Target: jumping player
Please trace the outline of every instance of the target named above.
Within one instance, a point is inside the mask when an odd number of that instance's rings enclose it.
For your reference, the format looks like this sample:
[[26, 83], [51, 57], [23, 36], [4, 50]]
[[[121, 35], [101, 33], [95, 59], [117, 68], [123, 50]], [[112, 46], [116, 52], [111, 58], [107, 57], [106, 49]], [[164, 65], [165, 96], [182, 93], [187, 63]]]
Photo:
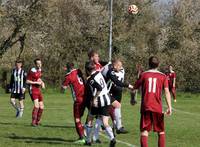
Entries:
[[100, 118], [101, 118], [107, 134], [110, 140], [110, 147], [114, 147], [116, 143], [116, 142], [112, 129], [109, 125], [108, 120], [109, 122], [109, 110], [112, 102], [111, 101], [106, 84], [106, 83], [102, 74], [95, 69], [95, 64], [92, 62], [90, 62], [86, 64], [86, 70], [88, 77], [87, 85], [90, 87], [90, 90], [92, 94], [91, 103], [89, 114], [87, 120], [86, 130], [87, 138], [86, 145], [91, 145], [91, 141], [92, 123], [95, 116], [100, 116]]
[[142, 73], [140, 77], [136, 82], [134, 88], [134, 89], [138, 89], [141, 85], [142, 91], [141, 114], [140, 126], [141, 136], [141, 147], [148, 147], [148, 137], [149, 131], [151, 131], [153, 125], [153, 127], [154, 131], [158, 133], [158, 146], [161, 147], [165, 147], [165, 140], [164, 119], [164, 114], [162, 108], [162, 93], [163, 87], [165, 92], [165, 97], [167, 105], [167, 110], [165, 114], [170, 115], [172, 114], [171, 100], [170, 93], [168, 87], [168, 83], [166, 75], [158, 71], [157, 69], [159, 65], [159, 61], [157, 57], [153, 56], [149, 58], [149, 70]]
[[34, 104], [33, 110], [32, 113], [32, 126], [36, 127], [37, 126], [39, 125], [43, 111], [44, 107], [43, 98], [40, 88], [40, 87], [45, 88], [45, 85], [41, 78], [42, 74], [42, 69], [41, 71], [42, 64], [41, 60], [37, 58], [37, 59], [34, 60], [35, 67], [31, 68], [31, 69], [28, 74], [27, 78], [26, 83], [29, 84], [29, 92], [32, 100]]
[[[26, 73], [23, 68], [22, 70], [23, 62], [21, 59], [17, 59], [15, 63], [15, 68], [12, 70], [10, 82], [10, 88], [11, 94], [10, 101], [12, 105], [16, 110], [16, 117], [22, 117], [24, 108], [25, 91], [26, 89]], [[19, 106], [17, 105], [16, 100], [17, 98], [19, 101]]]
[[172, 94], [174, 101], [175, 103], [176, 101], [176, 74], [173, 70], [173, 68], [170, 64], [168, 67], [168, 72], [166, 74], [168, 80], [169, 90]]
[[75, 69], [73, 63], [68, 63], [67, 65], [67, 69], [68, 73], [66, 74], [65, 79], [62, 85], [63, 88], [66, 89], [68, 85], [69, 86], [70, 86], [72, 91], [72, 95], [74, 100], [73, 110], [74, 116], [74, 120], [76, 128], [76, 130], [79, 136], [79, 139], [74, 143], [83, 144], [85, 143], [84, 130], [84, 128], [81, 122], [81, 117], [83, 116], [85, 103], [85, 97], [84, 93], [85, 89], [84, 80], [82, 73], [80, 69]]

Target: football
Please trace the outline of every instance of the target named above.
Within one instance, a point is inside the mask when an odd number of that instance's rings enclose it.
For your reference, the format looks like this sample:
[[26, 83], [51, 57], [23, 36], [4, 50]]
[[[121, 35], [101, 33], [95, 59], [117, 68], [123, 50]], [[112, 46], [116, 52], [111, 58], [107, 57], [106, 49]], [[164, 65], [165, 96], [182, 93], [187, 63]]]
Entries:
[[137, 6], [133, 4], [134, 5], [129, 5], [128, 10], [129, 13], [132, 14], [137, 14], [138, 12], [138, 7]]

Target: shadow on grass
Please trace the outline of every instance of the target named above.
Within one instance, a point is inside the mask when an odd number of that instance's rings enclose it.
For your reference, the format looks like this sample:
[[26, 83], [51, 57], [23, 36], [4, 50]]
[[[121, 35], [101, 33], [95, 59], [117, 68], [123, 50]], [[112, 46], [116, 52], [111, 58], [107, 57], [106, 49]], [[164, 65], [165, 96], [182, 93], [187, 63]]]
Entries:
[[[28, 127], [32, 127], [31, 124], [30, 122], [30, 124], [18, 123], [3, 122], [0, 122], [0, 125], [11, 126], [21, 126], [25, 127], [23, 126]], [[51, 128], [75, 128], [75, 126], [69, 125], [64, 126], [60, 125], [42, 125], [38, 127]]]
[[72, 145], [72, 144], [76, 146], [77, 145], [78, 147], [78, 144], [76, 144], [72, 143], [76, 140], [67, 140], [62, 138], [50, 137], [40, 137], [24, 136], [17, 136], [17, 135], [13, 133], [14, 134], [12, 134], [6, 138], [8, 138], [16, 141], [21, 141], [27, 143], [33, 143], [40, 144], [38, 143], [45, 144], [61, 144]]

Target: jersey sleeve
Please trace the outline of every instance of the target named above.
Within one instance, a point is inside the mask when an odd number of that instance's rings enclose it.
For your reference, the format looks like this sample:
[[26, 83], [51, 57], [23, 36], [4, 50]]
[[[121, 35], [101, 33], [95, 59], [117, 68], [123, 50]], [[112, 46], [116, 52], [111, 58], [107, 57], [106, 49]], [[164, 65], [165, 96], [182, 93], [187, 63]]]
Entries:
[[173, 76], [173, 78], [176, 78], [176, 73], [174, 71]]
[[109, 70], [107, 74], [108, 79], [109, 79], [115, 84], [120, 87], [127, 87], [130, 85], [127, 83], [123, 82], [117, 79], [119, 78], [116, 76], [114, 71], [113, 70]]
[[94, 79], [91, 79], [90, 82], [90, 84], [92, 87], [97, 89], [97, 91], [102, 91], [102, 89], [101, 85], [97, 83]]
[[71, 82], [70, 77], [71, 76], [67, 75], [66, 74], [65, 79], [62, 84], [64, 86], [68, 86], [70, 83]]
[[142, 84], [143, 77], [142, 74], [139, 78], [139, 80], [138, 78], [134, 85], [134, 89], [139, 89], [139, 88]]

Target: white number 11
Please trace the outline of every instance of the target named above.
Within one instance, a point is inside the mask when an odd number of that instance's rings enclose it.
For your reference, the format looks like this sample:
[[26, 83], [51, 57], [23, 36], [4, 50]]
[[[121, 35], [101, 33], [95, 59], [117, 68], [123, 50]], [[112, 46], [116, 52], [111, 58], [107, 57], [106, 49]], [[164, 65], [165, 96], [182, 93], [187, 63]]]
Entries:
[[155, 93], [156, 91], [156, 84], [157, 78], [150, 78], [148, 79], [149, 83], [149, 87], [148, 92], [150, 93], [151, 92]]

